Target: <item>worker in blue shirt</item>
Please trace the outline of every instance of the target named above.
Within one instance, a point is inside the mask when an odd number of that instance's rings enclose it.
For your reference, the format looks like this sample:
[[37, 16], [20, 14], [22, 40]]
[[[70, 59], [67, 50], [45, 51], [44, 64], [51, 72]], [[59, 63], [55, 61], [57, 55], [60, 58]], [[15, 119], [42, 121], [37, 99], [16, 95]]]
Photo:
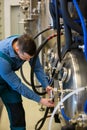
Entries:
[[[28, 34], [24, 34], [20, 36], [12, 36], [0, 41], [0, 96], [5, 106], [8, 113], [9, 118], [10, 122], [10, 126], [11, 130], [26, 130], [25, 115], [24, 109], [23, 108], [21, 95], [22, 95], [27, 98], [40, 103], [48, 107], [54, 107], [54, 103], [47, 98], [42, 98], [30, 89], [24, 84], [22, 83], [20, 78], [19, 78], [15, 72], [17, 70], [22, 66], [25, 61], [29, 61], [29, 62], [32, 67], [32, 59], [36, 52], [36, 46], [35, 42], [32, 37]], [[47, 93], [49, 93], [52, 88], [53, 87], [50, 87], [48, 82], [46, 78], [46, 76], [40, 63], [39, 58], [37, 58], [35, 66], [34, 71], [39, 81], [42, 85], [45, 90], [46, 88]]]

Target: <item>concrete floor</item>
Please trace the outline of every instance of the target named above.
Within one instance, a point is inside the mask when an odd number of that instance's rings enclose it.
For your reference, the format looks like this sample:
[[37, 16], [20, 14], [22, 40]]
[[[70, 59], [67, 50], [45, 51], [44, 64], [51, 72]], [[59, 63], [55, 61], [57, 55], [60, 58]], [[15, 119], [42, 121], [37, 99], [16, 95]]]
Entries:
[[[41, 107], [42, 106], [32, 101], [28, 100], [24, 98], [23, 99], [23, 103], [26, 114], [26, 126], [27, 126], [26, 130], [35, 130], [35, 126], [38, 120], [39, 120], [43, 117], [44, 113], [44, 111], [41, 111], [39, 110]], [[10, 130], [9, 126], [9, 122], [7, 114], [5, 107], [3, 108], [5, 109], [3, 109], [1, 118], [0, 123], [0, 130]], [[52, 128], [52, 130], [61, 130], [61, 128], [60, 124], [55, 123], [53, 119]], [[41, 130], [48, 130], [48, 127], [50, 118], [47, 118], [46, 121], [43, 126]]]
[[[33, 101], [27, 99], [23, 97], [23, 103], [25, 111], [26, 117], [26, 128], [27, 126], [26, 130], [35, 130], [35, 126], [39, 119], [40, 120], [43, 116], [45, 111], [40, 111], [41, 105]], [[9, 126], [9, 122], [7, 114], [5, 107], [4, 106], [2, 113], [0, 121], [0, 130], [10, 130]], [[61, 125], [57, 123], [53, 122], [55, 121], [53, 119], [52, 126], [52, 130], [61, 130]], [[43, 126], [41, 130], [48, 130], [48, 127], [50, 118], [47, 118], [46, 121]], [[24, 64], [24, 68], [25, 76], [28, 77], [29, 77], [29, 73], [27, 72], [29, 72], [29, 68], [27, 64]], [[19, 77], [21, 76], [19, 71], [16, 73], [20, 76]]]

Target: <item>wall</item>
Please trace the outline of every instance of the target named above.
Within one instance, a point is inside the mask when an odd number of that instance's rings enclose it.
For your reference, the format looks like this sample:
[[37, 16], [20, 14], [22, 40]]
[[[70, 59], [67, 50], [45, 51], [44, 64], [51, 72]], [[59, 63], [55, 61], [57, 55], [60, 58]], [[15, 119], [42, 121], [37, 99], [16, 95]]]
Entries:
[[9, 37], [7, 36], [11, 35], [11, 22], [10, 18], [11, 14], [9, 13], [11, 13], [10, 8], [11, 5], [15, 6], [13, 5], [19, 5], [19, 1], [21, 0], [11, 0], [7, 1], [9, 0], [4, 0], [4, 33], [5, 37]]
[[3, 7], [4, 5], [4, 1], [2, 0], [0, 0], [0, 40], [3, 39], [4, 35], [4, 11]]
[[[11, 6], [18, 6], [19, 5], [19, 1], [21, 0], [9, 0], [9, 3], [8, 0], [4, 0], [4, 27], [5, 31], [4, 29], [5, 37], [9, 37], [7, 36], [11, 35]], [[49, 6], [48, 8], [49, 4], [49, 1], [47, 0], [42, 0], [43, 6], [42, 4], [41, 11], [42, 9], [41, 13], [42, 12], [40, 17], [39, 18], [40, 23], [37, 22], [36, 25], [37, 23], [37, 29], [38, 27], [39, 31], [43, 29], [49, 25], [51, 23], [49, 21], [51, 20], [48, 12], [50, 12], [48, 10]], [[33, 4], [37, 3], [35, 2], [37, 1], [33, 0]], [[41, 29], [40, 27], [41, 25]]]

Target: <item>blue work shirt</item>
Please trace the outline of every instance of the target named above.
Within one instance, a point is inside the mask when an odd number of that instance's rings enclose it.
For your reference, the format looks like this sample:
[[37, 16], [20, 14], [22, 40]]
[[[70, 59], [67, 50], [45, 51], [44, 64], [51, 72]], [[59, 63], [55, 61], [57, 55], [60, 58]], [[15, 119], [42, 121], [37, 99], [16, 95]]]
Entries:
[[[10, 58], [13, 62], [12, 66], [6, 59], [5, 59], [1, 57], [0, 58], [0, 75], [3, 80], [4, 78], [4, 80], [12, 89], [16, 91], [22, 95], [27, 98], [35, 101], [38, 102], [40, 101], [41, 97], [34, 92], [30, 89], [24, 84], [22, 83], [20, 78], [19, 78], [15, 72], [15, 71], [22, 66], [25, 61], [21, 60], [15, 53], [12, 46], [13, 40], [19, 37], [20, 36], [11, 36], [13, 37], [9, 37], [1, 41], [0, 42], [0, 51], [2, 52]], [[39, 58], [37, 58], [34, 70], [35, 73], [37, 78], [42, 85], [44, 89], [45, 88], [49, 85], [47, 80], [46, 77], [46, 76], [42, 67], [40, 63]], [[32, 58], [29, 62], [32, 67]]]

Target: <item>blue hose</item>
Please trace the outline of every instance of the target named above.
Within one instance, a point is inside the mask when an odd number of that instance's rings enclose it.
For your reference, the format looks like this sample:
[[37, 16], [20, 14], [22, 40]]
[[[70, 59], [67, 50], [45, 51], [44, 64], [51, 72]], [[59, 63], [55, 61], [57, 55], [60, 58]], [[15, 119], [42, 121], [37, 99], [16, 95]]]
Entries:
[[73, 0], [74, 5], [77, 11], [81, 21], [83, 31], [84, 37], [84, 52], [86, 60], [87, 60], [87, 33], [86, 26], [84, 20], [84, 18], [81, 12], [77, 2], [76, 0]]
[[[61, 111], [61, 113], [63, 117], [66, 121], [70, 121], [72, 119], [68, 117], [65, 113], [64, 108], [62, 108]], [[84, 111], [87, 115], [87, 101], [86, 99], [84, 106]]]
[[86, 99], [84, 106], [84, 111], [87, 115], [87, 101]]
[[64, 109], [63, 107], [61, 110], [61, 111], [63, 118], [67, 121], [71, 120], [71, 118], [70, 118], [65, 114]]

